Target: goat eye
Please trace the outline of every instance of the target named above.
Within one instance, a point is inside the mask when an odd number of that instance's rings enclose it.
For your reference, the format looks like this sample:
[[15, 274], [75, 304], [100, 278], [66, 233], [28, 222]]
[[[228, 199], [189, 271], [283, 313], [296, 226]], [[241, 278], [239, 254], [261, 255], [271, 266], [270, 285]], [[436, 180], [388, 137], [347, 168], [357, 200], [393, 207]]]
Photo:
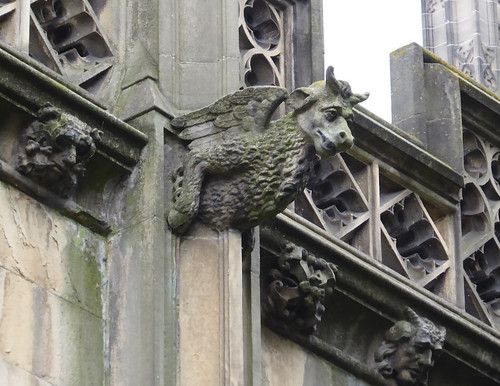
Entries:
[[333, 110], [330, 110], [325, 112], [325, 119], [330, 122], [334, 121], [337, 117], [338, 116], [337, 112]]

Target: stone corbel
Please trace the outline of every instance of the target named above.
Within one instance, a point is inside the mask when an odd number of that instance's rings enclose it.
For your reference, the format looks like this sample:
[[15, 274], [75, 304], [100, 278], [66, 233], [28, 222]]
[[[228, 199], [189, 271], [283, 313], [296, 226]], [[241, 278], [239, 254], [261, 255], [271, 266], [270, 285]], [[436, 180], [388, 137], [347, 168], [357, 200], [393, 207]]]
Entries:
[[287, 242], [282, 249], [274, 268], [270, 269], [267, 273], [261, 273], [265, 284], [262, 293], [262, 312], [264, 320], [274, 328], [283, 331], [295, 331], [306, 334], [315, 332], [325, 310], [325, 299], [332, 294], [336, 279], [334, 273], [338, 270], [335, 265], [313, 255], [303, 248], [291, 243]]
[[428, 319], [420, 316], [411, 308], [405, 307], [405, 319], [397, 322], [385, 333], [384, 340], [379, 346], [375, 353], [376, 370], [386, 379], [388, 386], [427, 386], [428, 372], [432, 368], [437, 357], [441, 354], [446, 336], [445, 328], [434, 323]]
[[85, 162], [95, 154], [97, 144], [101, 139], [102, 132], [89, 126], [77, 118], [51, 105], [47, 104], [37, 112], [38, 119], [29, 125], [25, 130], [23, 147], [19, 153], [17, 168], [19, 172], [64, 198], [72, 196], [76, 188], [79, 179], [85, 173]]
[[[0, 154], [0, 180], [13, 186], [66, 216], [101, 234], [109, 234], [111, 226], [103, 215], [106, 211], [103, 192], [131, 173], [141, 158], [141, 153], [148, 140], [147, 136], [108, 112], [90, 95], [82, 89], [67, 83], [62, 77], [42, 66], [31, 58], [14, 50], [0, 42], [0, 109], [5, 116], [0, 125], [0, 138], [3, 150]], [[82, 178], [85, 172], [85, 182]]]

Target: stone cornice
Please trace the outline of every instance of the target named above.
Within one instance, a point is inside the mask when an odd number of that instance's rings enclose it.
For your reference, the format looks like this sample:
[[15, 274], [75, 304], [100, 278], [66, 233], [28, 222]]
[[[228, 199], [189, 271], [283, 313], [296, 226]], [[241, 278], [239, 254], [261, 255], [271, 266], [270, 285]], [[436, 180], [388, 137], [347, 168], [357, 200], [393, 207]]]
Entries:
[[62, 78], [48, 69], [43, 69], [39, 63], [24, 55], [15, 51], [0, 43], [0, 70], [3, 74], [0, 78], [0, 99], [9, 103], [34, 116], [39, 109], [47, 103], [51, 104], [80, 119], [89, 125], [103, 131], [102, 140], [97, 147], [98, 152], [107, 157], [121, 167], [129, 170], [138, 162], [141, 150], [146, 144], [148, 140], [147, 136], [103, 109], [85, 90], [66, 84]]
[[146, 135], [107, 112], [90, 94], [76, 86], [68, 84], [58, 75], [27, 56], [0, 42], [0, 108], [4, 113], [4, 119], [0, 127], [3, 151], [0, 155], [0, 179], [16, 187], [20, 190], [98, 233], [105, 235], [112, 231], [108, 220], [93, 213], [104, 213], [102, 195], [101, 189], [112, 179], [116, 185], [116, 180], [130, 174], [140, 160], [142, 150], [149, 140]]
[[390, 174], [402, 184], [430, 200], [438, 203], [451, 211], [459, 200], [459, 192], [463, 184], [463, 176], [458, 173], [436, 157], [422, 149], [417, 139], [413, 138], [393, 125], [376, 116], [359, 105], [354, 108], [355, 116], [352, 131], [355, 138], [355, 146], [350, 152], [368, 162], [377, 160], [386, 173]]
[[[273, 245], [274, 241], [268, 237], [273, 234], [303, 247], [317, 256], [338, 265], [336, 290], [340, 293], [368, 310], [374, 310], [390, 324], [398, 321], [403, 305], [409, 305], [414, 309], [445, 327], [447, 332], [444, 355], [448, 355], [493, 381], [500, 382], [500, 371], [498, 367], [500, 360], [500, 333], [467, 314], [462, 310], [408, 280], [356, 249], [321, 230], [295, 214], [288, 212], [279, 215], [266, 232], [262, 234], [261, 241], [264, 246]], [[348, 356], [353, 353], [345, 352]], [[357, 359], [362, 362], [362, 358]]]

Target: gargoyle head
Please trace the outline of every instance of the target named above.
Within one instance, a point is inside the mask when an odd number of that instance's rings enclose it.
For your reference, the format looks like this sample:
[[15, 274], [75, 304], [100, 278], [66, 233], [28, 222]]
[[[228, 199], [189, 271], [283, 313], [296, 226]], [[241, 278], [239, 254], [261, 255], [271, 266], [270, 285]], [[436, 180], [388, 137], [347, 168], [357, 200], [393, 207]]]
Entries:
[[19, 157], [17, 170], [46, 186], [50, 189], [64, 197], [70, 197], [77, 183], [78, 178], [84, 174], [85, 170], [84, 162], [94, 155], [96, 149], [96, 145], [100, 140], [101, 132], [89, 126], [77, 118], [47, 103], [37, 113], [38, 119], [27, 128], [25, 134], [25, 146]]
[[386, 332], [384, 340], [377, 350], [375, 354], [376, 367], [380, 374], [394, 382], [390, 383], [399, 386], [423, 386], [427, 385], [428, 372], [433, 365], [435, 360], [441, 353], [446, 335], [446, 330], [441, 326], [435, 324], [429, 320], [418, 315], [415, 311], [408, 307], [405, 308], [406, 320], [398, 321]]
[[347, 82], [337, 80], [334, 75], [333, 67], [329, 66], [326, 72], [326, 80], [315, 83], [308, 87], [300, 88], [293, 91], [287, 101], [288, 106], [292, 108], [297, 116], [299, 125], [313, 143], [318, 154], [322, 156], [329, 156], [341, 151], [347, 150], [352, 146], [354, 141], [348, 124], [353, 118], [352, 108], [357, 104], [367, 99], [370, 94], [354, 94]]

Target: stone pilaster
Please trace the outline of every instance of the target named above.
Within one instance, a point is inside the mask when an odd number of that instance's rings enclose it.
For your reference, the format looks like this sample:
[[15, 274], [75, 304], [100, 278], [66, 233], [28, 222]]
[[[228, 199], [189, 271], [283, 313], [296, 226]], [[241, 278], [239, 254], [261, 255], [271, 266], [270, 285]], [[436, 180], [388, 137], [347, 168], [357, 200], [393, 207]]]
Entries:
[[178, 240], [177, 255], [178, 263], [179, 343], [180, 371], [180, 385], [242, 385], [244, 376], [243, 314], [242, 305], [242, 268], [241, 235], [236, 231], [214, 232], [200, 225]]

